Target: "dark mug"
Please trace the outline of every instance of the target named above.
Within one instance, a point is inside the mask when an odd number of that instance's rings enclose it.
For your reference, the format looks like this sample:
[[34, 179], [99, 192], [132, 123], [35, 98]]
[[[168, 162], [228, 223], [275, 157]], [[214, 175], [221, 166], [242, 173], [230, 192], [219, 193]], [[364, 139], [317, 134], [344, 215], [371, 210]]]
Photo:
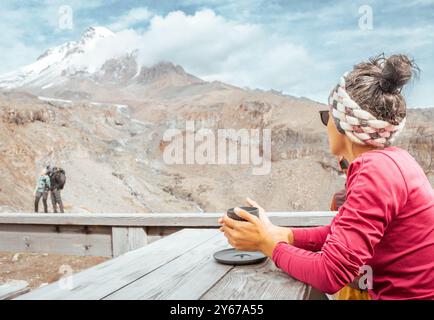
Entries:
[[[246, 221], [246, 220], [238, 216], [234, 211], [235, 208], [231, 208], [227, 210], [227, 216], [232, 219], [239, 221]], [[238, 207], [241, 209], [249, 213], [258, 217], [259, 217], [259, 209], [255, 207]]]

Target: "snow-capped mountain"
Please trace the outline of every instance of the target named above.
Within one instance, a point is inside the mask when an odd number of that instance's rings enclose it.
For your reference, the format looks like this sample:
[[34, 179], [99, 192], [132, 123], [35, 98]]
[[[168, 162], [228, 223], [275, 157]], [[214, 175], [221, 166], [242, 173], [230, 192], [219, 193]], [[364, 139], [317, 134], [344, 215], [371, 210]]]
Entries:
[[[0, 89], [21, 89], [40, 94], [48, 94], [61, 97], [67, 92], [68, 98], [74, 97], [82, 98], [91, 96], [96, 92], [106, 89], [132, 87], [136, 91], [137, 87], [152, 86], [159, 88], [170, 86], [185, 85], [203, 82], [203, 81], [185, 72], [182, 67], [173, 64], [169, 62], [161, 62], [152, 66], [141, 66], [138, 58], [140, 53], [136, 49], [130, 52], [117, 49], [111, 55], [108, 50], [100, 49], [115, 45], [118, 35], [103, 27], [90, 27], [82, 35], [78, 41], [71, 41], [50, 49], [45, 52], [33, 63], [17, 70], [0, 76]], [[99, 54], [104, 50], [104, 55]]]
[[106, 28], [100, 27], [91, 27], [85, 31], [79, 41], [71, 41], [48, 50], [44, 53], [33, 63], [23, 67], [13, 72], [0, 76], [0, 87], [9, 88], [13, 88], [29, 86], [40, 87], [47, 87], [64, 77], [73, 75], [79, 72], [85, 72], [89, 67], [84, 58], [87, 52], [93, 49], [97, 44], [99, 40], [108, 37], [112, 37], [114, 34]]

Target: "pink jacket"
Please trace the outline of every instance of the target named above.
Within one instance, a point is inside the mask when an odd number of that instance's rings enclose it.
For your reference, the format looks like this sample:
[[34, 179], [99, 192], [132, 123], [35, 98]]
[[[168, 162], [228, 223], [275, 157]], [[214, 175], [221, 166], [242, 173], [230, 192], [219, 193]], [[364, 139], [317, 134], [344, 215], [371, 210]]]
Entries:
[[434, 192], [426, 176], [415, 160], [405, 151], [396, 147], [389, 147], [385, 149], [366, 152], [353, 161], [348, 170], [346, 200], [329, 226], [310, 228], [294, 228], [294, 244], [278, 243], [273, 252], [273, 259], [277, 266], [295, 278], [309, 284], [325, 293], [334, 293], [353, 280], [359, 274], [360, 266], [369, 265], [373, 272], [373, 288], [369, 292], [373, 299], [434, 299]]

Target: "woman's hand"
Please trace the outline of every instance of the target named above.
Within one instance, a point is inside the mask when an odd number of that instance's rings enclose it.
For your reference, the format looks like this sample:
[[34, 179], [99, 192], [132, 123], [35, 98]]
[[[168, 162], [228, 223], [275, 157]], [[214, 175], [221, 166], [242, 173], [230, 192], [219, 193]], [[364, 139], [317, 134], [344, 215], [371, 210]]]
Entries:
[[230, 218], [225, 214], [218, 222], [223, 225], [219, 230], [223, 232], [228, 239], [228, 242], [235, 248], [239, 250], [252, 251], [260, 251], [271, 258], [275, 245], [279, 242], [283, 241], [288, 243], [292, 243], [292, 232], [290, 228], [279, 227], [272, 224], [265, 212], [258, 204], [247, 197], [247, 204], [259, 208], [259, 218], [246, 212], [238, 208], [235, 209], [235, 213], [247, 221], [237, 221]]
[[274, 225], [270, 220], [267, 214], [263, 208], [256, 202], [250, 198], [246, 198], [246, 204], [249, 206], [258, 208], [259, 212], [259, 216], [260, 220], [264, 223], [264, 226], [267, 230], [273, 237], [277, 241], [275, 242], [284, 241], [289, 244], [293, 244], [293, 234], [291, 228], [287, 228]]

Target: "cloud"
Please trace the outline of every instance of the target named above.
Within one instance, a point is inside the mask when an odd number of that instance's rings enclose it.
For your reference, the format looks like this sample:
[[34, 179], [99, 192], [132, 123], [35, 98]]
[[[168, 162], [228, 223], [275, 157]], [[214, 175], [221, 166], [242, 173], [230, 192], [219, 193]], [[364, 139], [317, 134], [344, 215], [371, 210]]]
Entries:
[[113, 31], [118, 31], [130, 28], [134, 26], [139, 23], [147, 21], [151, 18], [153, 14], [145, 7], [138, 7], [130, 10], [126, 13], [119, 17], [113, 19], [117, 20], [108, 26], [108, 28]]
[[88, 61], [103, 61], [102, 57], [106, 57], [121, 54], [126, 50], [130, 51], [138, 50], [141, 64], [149, 66], [161, 61], [169, 61], [181, 65], [188, 71], [206, 80], [218, 80], [245, 87], [281, 90], [287, 92], [301, 92], [306, 95], [310, 90], [316, 91], [314, 74], [327, 68], [324, 64], [316, 63], [312, 60], [308, 51], [302, 46], [293, 42], [284, 35], [270, 34], [260, 25], [232, 21], [216, 14], [213, 10], [205, 9], [189, 15], [181, 11], [171, 12], [165, 16], [157, 15], [153, 16], [147, 29], [142, 32], [131, 30], [118, 32], [114, 38], [102, 41], [99, 45], [100, 49], [89, 57]]
[[[352, 43], [354, 48], [365, 47], [369, 44], [373, 47], [380, 47], [379, 43], [384, 50], [392, 50], [395, 48], [402, 50], [417, 52], [419, 50], [432, 45], [434, 38], [434, 25], [426, 25], [428, 26], [404, 27], [395, 28], [389, 27], [377, 27], [372, 30], [349, 29], [331, 32], [327, 34], [327, 39], [326, 44], [332, 46], [338, 45], [343, 42]], [[400, 45], [396, 45], [398, 41]]]
[[70, 3], [72, 9], [75, 17], [81, 17], [80, 13], [95, 9], [114, 1], [112, 0], [96, 0], [92, 1], [78, 0], [71, 2], [60, 0], [44, 0], [42, 1], [29, 1], [28, 6], [19, 5], [15, 2], [9, 1], [0, 1], [0, 10], [2, 14], [2, 19], [0, 19], [0, 30], [2, 30], [2, 35], [0, 38], [0, 74], [11, 71], [17, 68], [30, 63], [48, 48], [59, 44], [75, 33], [80, 26], [79, 19], [74, 19], [75, 30], [59, 30], [59, 8], [64, 5]]
[[25, 27], [27, 19], [31, 19], [31, 15], [27, 14], [23, 15], [18, 9], [11, 8], [2, 10], [2, 19], [0, 19], [0, 28], [2, 31], [2, 35], [0, 38], [0, 62], [1, 60], [0, 71], [3, 72], [9, 71], [17, 67], [28, 63], [37, 56], [40, 52], [34, 45], [30, 44], [26, 41], [26, 29]]
[[416, 7], [421, 8], [419, 7], [429, 6], [433, 6], [434, 4], [434, 0], [406, 0], [408, 1], [399, 2], [396, 4], [394, 5], [400, 8], [405, 8]]
[[[305, 96], [318, 101], [325, 102], [331, 88], [342, 73], [349, 70], [352, 65], [381, 52], [392, 53], [418, 53], [415, 57], [417, 61], [427, 56], [426, 48], [432, 47], [432, 25], [405, 27], [392, 24], [382, 20], [383, 25], [375, 27], [371, 32], [358, 29], [358, 6], [350, 8], [351, 18], [345, 9], [334, 10], [328, 7], [316, 9], [308, 14], [295, 17], [299, 21], [296, 29], [292, 30], [287, 25], [286, 32], [271, 30], [268, 24], [233, 19], [227, 16], [223, 16], [210, 9], [201, 9], [192, 14], [187, 14], [182, 11], [174, 11], [164, 15], [154, 15], [145, 29], [140, 31], [129, 30], [118, 33], [112, 43], [101, 45], [102, 52], [95, 56], [95, 60], [101, 59], [101, 55], [107, 54], [122, 53], [127, 47], [129, 51], [138, 49], [140, 53], [140, 62], [144, 65], [152, 65], [160, 61], [169, 61], [181, 65], [189, 72], [209, 81], [217, 80], [244, 87], [279, 90], [286, 93], [298, 96]], [[433, 64], [425, 59], [421, 63], [421, 67], [426, 71], [423, 83], [415, 83], [415, 89], [409, 89], [410, 105], [432, 105], [432, 97], [425, 95], [432, 82], [429, 78], [432, 72], [428, 64]], [[310, 24], [309, 16], [319, 16], [315, 26], [323, 31], [319, 35], [309, 28], [302, 34], [295, 34], [297, 30], [305, 30], [305, 24]], [[334, 20], [339, 21], [342, 27], [338, 28], [330, 25]], [[341, 21], [340, 17], [346, 17], [348, 21]], [[326, 21], [330, 26], [325, 26]]]
[[[207, 80], [218, 80], [245, 87], [281, 90], [286, 93], [325, 101], [329, 91], [341, 74], [356, 63], [378, 53], [408, 53], [414, 57], [423, 71], [421, 81], [416, 85], [412, 95], [414, 104], [428, 105], [433, 103], [434, 96], [430, 92], [434, 77], [434, 64], [432, 59], [434, 26], [431, 15], [434, 0], [412, 0], [391, 6], [368, 0], [365, 4], [372, 5], [374, 12], [374, 30], [366, 31], [358, 29], [359, 5], [345, 1], [316, 3], [310, 0], [298, 2], [253, 0], [228, 1], [212, 0], [183, 0], [175, 4], [165, 1], [148, 3], [146, 8], [140, 1], [97, 0], [91, 1], [35, 0], [28, 6], [19, 6], [6, 1], [0, 3], [2, 36], [0, 40], [0, 74], [29, 63], [48, 48], [70, 40], [76, 40], [84, 29], [90, 26], [104, 25], [117, 32], [114, 38], [100, 44], [100, 49], [88, 56], [88, 61], [97, 65], [107, 57], [138, 49], [140, 53], [140, 61], [145, 65], [151, 65], [162, 60], [171, 61], [184, 67], [187, 71]], [[58, 29], [59, 6], [69, 3], [74, 11], [74, 30], [67, 31]]]

